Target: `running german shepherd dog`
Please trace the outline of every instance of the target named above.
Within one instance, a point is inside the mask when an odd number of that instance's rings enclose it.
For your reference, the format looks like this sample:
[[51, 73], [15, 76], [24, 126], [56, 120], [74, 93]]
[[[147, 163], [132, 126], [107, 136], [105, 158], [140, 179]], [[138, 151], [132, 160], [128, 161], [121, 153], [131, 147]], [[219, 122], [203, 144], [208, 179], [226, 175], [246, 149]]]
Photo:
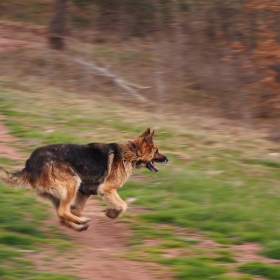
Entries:
[[15, 184], [21, 186], [29, 184], [35, 190], [38, 195], [50, 199], [54, 205], [61, 223], [78, 231], [86, 230], [89, 226], [89, 218], [80, 215], [85, 206], [86, 202], [90, 195], [99, 195], [105, 200], [108, 205], [106, 212], [106, 216], [113, 219], [118, 217], [127, 210], [127, 204], [121, 199], [117, 193], [117, 189], [124, 185], [134, 169], [147, 168], [153, 172], [159, 172], [154, 162], [161, 163], [167, 163], [168, 159], [164, 155], [160, 154], [153, 140], [154, 132], [147, 128], [139, 137], [124, 144], [110, 143], [111, 144], [91, 143], [86, 145], [66, 144], [57, 144], [41, 147], [35, 150], [26, 162], [25, 168], [21, 171], [11, 174], [0, 167], [0, 179], [6, 183]]

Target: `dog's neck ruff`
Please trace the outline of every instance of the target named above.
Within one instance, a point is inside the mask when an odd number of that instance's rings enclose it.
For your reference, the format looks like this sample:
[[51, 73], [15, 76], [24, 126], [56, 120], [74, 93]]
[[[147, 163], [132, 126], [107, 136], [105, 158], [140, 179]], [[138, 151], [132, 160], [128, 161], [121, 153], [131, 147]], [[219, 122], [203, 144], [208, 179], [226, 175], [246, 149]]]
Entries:
[[131, 142], [127, 142], [129, 143], [122, 144], [122, 150], [123, 162], [124, 166], [130, 165], [133, 168], [131, 169], [135, 169], [136, 167], [136, 163], [137, 161], [140, 157], [136, 149], [132, 149], [131, 146]]

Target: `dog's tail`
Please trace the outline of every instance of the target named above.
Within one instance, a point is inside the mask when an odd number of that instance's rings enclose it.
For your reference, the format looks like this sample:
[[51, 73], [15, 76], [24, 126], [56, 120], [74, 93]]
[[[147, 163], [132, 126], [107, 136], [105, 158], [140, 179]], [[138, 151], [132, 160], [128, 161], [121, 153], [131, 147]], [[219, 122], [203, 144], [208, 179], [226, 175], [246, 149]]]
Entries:
[[14, 185], [20, 187], [24, 186], [29, 184], [30, 180], [30, 176], [28, 174], [24, 169], [21, 171], [14, 173], [10, 173], [2, 168], [1, 166], [0, 168], [0, 180], [7, 184]]

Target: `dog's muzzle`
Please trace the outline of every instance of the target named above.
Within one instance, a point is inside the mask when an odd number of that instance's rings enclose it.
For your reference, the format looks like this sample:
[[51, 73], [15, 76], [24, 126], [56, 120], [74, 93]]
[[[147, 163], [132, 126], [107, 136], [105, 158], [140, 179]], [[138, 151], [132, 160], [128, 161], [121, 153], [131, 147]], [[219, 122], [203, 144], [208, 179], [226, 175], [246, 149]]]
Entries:
[[155, 159], [151, 160], [153, 161], [148, 162], [146, 166], [150, 171], [154, 172], [158, 172], [159, 170], [159, 168], [155, 165], [155, 161], [156, 163], [165, 164], [169, 161], [167, 157], [163, 156], [165, 157], [158, 159], [159, 158]]

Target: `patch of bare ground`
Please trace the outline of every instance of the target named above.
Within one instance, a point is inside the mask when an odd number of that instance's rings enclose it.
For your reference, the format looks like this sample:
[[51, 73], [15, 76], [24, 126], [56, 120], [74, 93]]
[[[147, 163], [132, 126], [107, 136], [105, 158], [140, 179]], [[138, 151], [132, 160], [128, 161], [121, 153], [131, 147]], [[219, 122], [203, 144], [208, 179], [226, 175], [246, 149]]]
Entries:
[[237, 261], [242, 264], [248, 262], [252, 262], [254, 261], [267, 263], [271, 264], [275, 264], [279, 265], [280, 264], [280, 260], [276, 260], [268, 258], [259, 254], [259, 252], [263, 249], [259, 244], [255, 243], [247, 243], [240, 245], [236, 245], [231, 247], [233, 251]]
[[7, 21], [0, 21], [0, 52], [6, 52], [13, 51], [19, 49], [28, 47], [29, 48], [37, 47], [42, 45], [43, 38], [42, 37], [46, 32], [44, 27], [23, 25], [22, 23], [11, 22]]
[[[264, 256], [260, 255], [261, 250], [263, 249], [261, 245], [256, 243], [249, 242], [241, 245], [226, 245], [218, 243], [208, 238], [201, 234], [197, 231], [188, 229], [174, 227], [173, 232], [178, 238], [187, 241], [191, 242], [191, 246], [183, 248], [165, 248], [164, 251], [163, 257], [169, 258], [192, 257], [198, 256], [202, 254], [212, 258], [218, 257], [220, 252], [224, 250], [231, 252], [231, 256], [236, 262], [232, 263], [224, 262], [220, 262], [224, 265], [228, 267], [231, 271], [227, 273], [227, 275], [236, 277], [244, 275], [236, 270], [239, 266], [248, 262], [260, 262], [270, 264], [279, 265], [280, 261], [268, 258]], [[150, 247], [156, 246], [160, 244], [162, 240], [160, 239], [154, 239], [150, 240], [145, 240], [144, 245]], [[260, 280], [264, 280], [268, 279], [258, 276], [252, 277], [252, 279]], [[169, 225], [160, 225], [157, 227], [163, 227]]]
[[[0, 20], [0, 35], [4, 37], [9, 37], [14, 38], [15, 36], [19, 37], [24, 35], [24, 38], [28, 37], [28, 38], [36, 36], [38, 39], [38, 36], [45, 36], [47, 32], [46, 27], [44, 26], [40, 26], [32, 24], [33, 25], [27, 24], [22, 24], [22, 22], [17, 22], [5, 20]], [[30, 40], [27, 41], [30, 43]]]
[[28, 47], [36, 45], [35, 43], [32, 43], [28, 41], [21, 40], [17, 40], [5, 38], [0, 38], [0, 52], [7, 51], [9, 51], [24, 47]]
[[14, 149], [9, 143], [16, 142], [19, 140], [15, 137], [9, 134], [9, 133], [8, 129], [4, 126], [3, 121], [4, 118], [1, 114], [0, 116], [0, 156], [3, 157], [12, 159], [17, 160], [23, 158], [22, 154], [21, 154]]
[[130, 249], [126, 245], [130, 235], [128, 224], [108, 219], [102, 211], [105, 206], [100, 206], [100, 202], [95, 199], [90, 199], [88, 203], [84, 214], [91, 219], [91, 224], [88, 230], [83, 232], [76, 232], [65, 227], [60, 226], [53, 210], [53, 216], [45, 222], [49, 225], [54, 225], [58, 226], [60, 231], [71, 239], [75, 246], [66, 250], [63, 254], [58, 254], [57, 248], [50, 246], [40, 246], [40, 251], [31, 254], [28, 257], [34, 261], [38, 270], [45, 270], [47, 266], [53, 271], [62, 273], [66, 273], [75, 275], [80, 279], [114, 279], [118, 280], [125, 279], [145, 279], [149, 280], [156, 279], [161, 269], [158, 265], [149, 263], [132, 261], [122, 257]]

